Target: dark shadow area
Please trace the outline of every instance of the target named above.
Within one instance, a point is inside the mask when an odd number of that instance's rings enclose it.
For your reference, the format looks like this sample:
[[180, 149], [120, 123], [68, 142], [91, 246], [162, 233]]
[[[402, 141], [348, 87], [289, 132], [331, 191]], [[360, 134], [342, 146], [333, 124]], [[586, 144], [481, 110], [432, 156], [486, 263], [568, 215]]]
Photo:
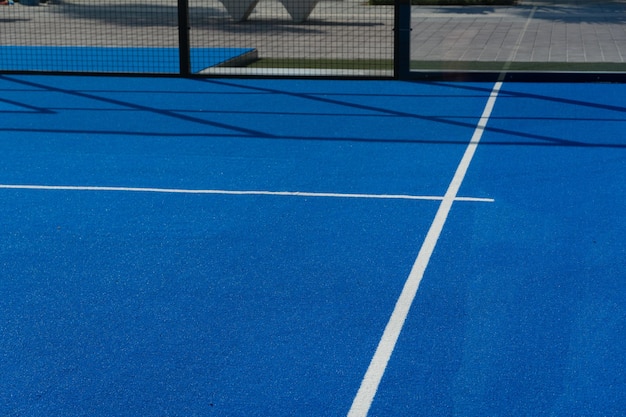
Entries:
[[24, 22], [28, 22], [30, 19], [17, 18], [13, 19], [9, 18], [0, 18], [0, 23], [13, 23]]
[[626, 2], [617, 0], [613, 1], [609, 0], [589, 0], [567, 1], [560, 0], [554, 1], [543, 0], [524, 4], [528, 7], [538, 6], [533, 18], [535, 19], [556, 21], [571, 24], [581, 23], [602, 24], [620, 24], [626, 22]]
[[54, 114], [54, 112], [48, 109], [40, 107], [30, 105], [4, 98], [0, 98], [0, 103], [5, 103], [16, 108], [17, 109], [2, 109], [2, 114], [30, 114], [34, 113], [43, 114]]
[[[537, 7], [533, 19], [551, 20], [567, 23], [595, 23], [599, 24], [606, 23], [621, 23], [626, 21], [626, 2], [618, 0], [589, 0], [569, 1], [559, 0], [527, 1], [522, 0], [516, 6], [500, 6], [496, 7], [490, 6], [423, 6], [428, 10], [432, 10], [439, 14], [458, 14], [472, 16], [488, 15], [505, 10], [509, 13], [521, 16], [527, 16], [530, 10]], [[417, 11], [424, 10], [417, 7]]]
[[[436, 139], [431, 140], [415, 139], [392, 139], [373, 136], [367, 137], [319, 137], [312, 135], [277, 135], [270, 132], [261, 131], [186, 114], [192, 112], [181, 109], [162, 109], [98, 95], [94, 92], [88, 92], [71, 90], [0, 75], [2, 79], [31, 87], [120, 106], [128, 109], [152, 113], [189, 123], [228, 130], [232, 134], [202, 132], [198, 133], [179, 132], [169, 133], [147, 130], [143, 131], [120, 131], [112, 130], [87, 132], [68, 129], [53, 131], [57, 133], [94, 133], [115, 135], [185, 137], [204, 137], [209, 138], [229, 137], [247, 139], [253, 138], [291, 140], [365, 142], [430, 144], [467, 145], [467, 140], [450, 139], [446, 140]], [[371, 116], [363, 115], [364, 123], [368, 117], [388, 116], [393, 118], [422, 120], [475, 130], [478, 117], [466, 117], [450, 115], [422, 115], [417, 112], [399, 111], [386, 108], [349, 102], [329, 96], [312, 93], [299, 93], [263, 87], [246, 86], [225, 80], [216, 80], [201, 78], [193, 78], [197, 82], [229, 86], [249, 90], [251, 94], [284, 95], [291, 96], [320, 103], [320, 107], [328, 104], [375, 113]], [[485, 142], [480, 146], [502, 145], [507, 146], [562, 146], [588, 148], [603, 148], [626, 149], [626, 143], [590, 143], [559, 137], [523, 132], [518, 130], [488, 127], [484, 130], [524, 139], [523, 141]], [[600, 105], [582, 101], [562, 99], [530, 94], [520, 94], [517, 96], [543, 99], [568, 104], [585, 105], [607, 110], [626, 112], [624, 107]], [[444, 84], [458, 88], [484, 92], [485, 100], [491, 91], [484, 88], [453, 84]], [[49, 129], [29, 128], [21, 131], [52, 133]], [[246, 114], [258, 114], [258, 112], [241, 111], [242, 116]], [[513, 96], [518, 93], [502, 91], [502, 94]], [[626, 122], [626, 116], [622, 119], [611, 119], [611, 121]], [[539, 119], [527, 118], [529, 123], [535, 122]], [[321, 113], [310, 113], [311, 116], [321, 116]], [[341, 117], [336, 111], [330, 116]], [[211, 112], [202, 111], [198, 114], [210, 114]], [[17, 131], [6, 128], [4, 131]]]
[[[173, 27], [178, 27], [178, 7], [158, 4], [139, 3], [119, 4], [109, 4], [103, 2], [77, 5], [68, 3], [62, 3], [52, 7], [55, 13], [64, 15], [74, 19], [85, 20], [97, 20], [115, 26], [150, 27], [156, 26]], [[229, 17], [225, 10], [211, 7], [192, 7], [189, 16], [190, 24], [195, 25], [201, 24], [210, 16]]]
[[[495, 12], [502, 7], [512, 7], [510, 6], [499, 6], [498, 8], [491, 6], [439, 6], [435, 9], [437, 13], [448, 14], [478, 15], [487, 15]], [[419, 11], [423, 8], [431, 8], [435, 6], [415, 6], [415, 10]]]
[[[471, 123], [451, 119], [459, 119], [453, 116], [426, 116], [414, 113], [398, 111], [373, 106], [357, 104], [311, 94], [304, 94], [259, 87], [243, 86], [220, 80], [197, 79], [200, 82], [204, 82], [228, 85], [241, 88], [246, 88], [257, 91], [263, 91], [271, 94], [282, 95], [290, 95], [327, 104], [340, 105], [401, 118], [414, 118], [474, 129], [476, 126], [475, 122], [477, 118], [473, 118]], [[507, 145], [564, 146], [599, 148], [617, 148], [626, 149], [626, 143], [589, 143], [544, 135], [533, 134], [514, 130], [497, 128], [487, 126], [485, 130], [516, 137], [538, 140], [541, 143], [523, 142], [488, 142], [492, 145], [500, 144]], [[585, 102], [576, 100], [570, 100], [530, 94], [526, 95], [520, 93], [520, 97], [544, 98], [563, 103], [590, 106], [608, 110], [618, 109], [626, 114], [626, 108]], [[400, 140], [401, 143], [468, 143], [464, 141], [440, 141]], [[485, 98], [490, 94], [491, 90], [476, 88], [485, 92]], [[466, 86], [453, 84], [446, 85], [463, 88]], [[397, 142], [394, 140], [382, 140], [386, 142]], [[338, 140], [335, 138], [324, 138], [327, 140]], [[349, 139], [353, 141], [362, 141], [359, 139]], [[318, 141], [323, 138], [313, 138]], [[517, 93], [509, 93], [513, 96]], [[623, 121], [626, 122], [626, 116]]]
[[348, 28], [352, 27], [369, 28], [384, 26], [384, 23], [360, 22], [349, 22], [325, 21], [318, 19], [310, 19], [305, 22], [297, 24], [289, 19], [269, 18], [265, 19], [250, 19], [244, 22], [237, 22], [229, 18], [209, 18], [196, 23], [191, 22], [193, 28], [211, 29], [219, 37], [218, 33], [237, 34], [243, 37], [248, 36], [268, 36], [286, 34], [319, 35], [327, 33], [326, 28]]
[[[268, 34], [285, 32], [292, 33], [321, 33], [316, 27], [371, 27], [382, 26], [382, 23], [377, 23], [353, 21], [333, 21], [311, 18], [301, 23], [295, 23], [289, 18], [256, 17], [254, 14], [247, 20], [241, 23], [231, 19], [226, 9], [219, 7], [195, 6], [189, 8], [189, 26], [194, 29], [210, 29], [243, 34], [257, 33]], [[167, 27], [178, 27], [178, 10], [177, 6], [157, 5], [145, 3], [121, 4], [92, 3], [81, 5], [63, 3], [54, 7], [54, 12], [79, 20], [96, 20], [115, 26], [146, 27], [162, 26]]]
[[[543, 95], [510, 91], [505, 88], [500, 91], [500, 97], [504, 95], [513, 97], [530, 98], [564, 104], [568, 104], [604, 110], [621, 112], [626, 114], [626, 106], [621, 106], [607, 105], [599, 103], [593, 103], [586, 101], [562, 98]], [[483, 92], [489, 94], [491, 90], [486, 88], [477, 87], [453, 83], [437, 82], [432, 83], [447, 86], [453, 86], [460, 89], [479, 92]]]

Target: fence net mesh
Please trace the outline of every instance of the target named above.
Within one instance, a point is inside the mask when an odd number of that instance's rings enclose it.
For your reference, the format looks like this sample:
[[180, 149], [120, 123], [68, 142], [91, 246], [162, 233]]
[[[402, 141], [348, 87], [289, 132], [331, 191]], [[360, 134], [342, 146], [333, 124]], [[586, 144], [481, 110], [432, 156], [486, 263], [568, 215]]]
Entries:
[[[187, 18], [191, 73], [200, 74], [257, 74], [280, 75], [332, 74], [341, 75], [391, 75], [393, 71], [393, 5], [375, 6], [361, 0], [188, 0]], [[0, 71], [28, 71], [106, 73], [176, 73], [180, 72], [181, 40], [179, 29], [180, 9], [178, 0], [21, 0], [0, 6], [3, 35], [0, 44]]]
[[0, 71], [25, 71], [107, 73], [141, 73], [265, 75], [393, 76], [395, 61], [416, 71], [495, 71], [626, 72], [626, 0], [412, 0], [404, 2], [402, 21], [408, 16], [411, 28], [403, 26], [398, 33], [410, 33], [410, 39], [394, 50], [394, 0], [4, 0], [0, 0], [0, 22], [2, 26], [0, 41]]

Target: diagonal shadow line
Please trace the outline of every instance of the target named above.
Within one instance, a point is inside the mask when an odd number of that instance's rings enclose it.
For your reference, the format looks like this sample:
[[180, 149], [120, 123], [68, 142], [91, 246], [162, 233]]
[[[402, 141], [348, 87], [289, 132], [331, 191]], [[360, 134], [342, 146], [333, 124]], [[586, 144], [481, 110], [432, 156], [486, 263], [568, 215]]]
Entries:
[[543, 117], [539, 116], [495, 116], [490, 118], [490, 120], [513, 121], [521, 122], [525, 123], [557, 121], [562, 122], [575, 122], [579, 121], [586, 122], [601, 122], [622, 123], [626, 123], [626, 118], [618, 117], [614, 118], [604, 117], [555, 117], [547, 116]]
[[[179, 114], [180, 113], [191, 114], [196, 113], [206, 115], [234, 115], [247, 116], [251, 115], [278, 116], [293, 116], [331, 118], [362, 118], [362, 119], [386, 117], [392, 119], [396, 117], [392, 115], [363, 114], [332, 112], [302, 112], [291, 110], [287, 111], [269, 110], [264, 111], [256, 110], [210, 109], [212, 110], [198, 109], [172, 108], [167, 111]], [[566, 116], [562, 117], [556, 116], [492, 116], [489, 120], [516, 121], [527, 123], [532, 123], [536, 121], [570, 121], [603, 122], [626, 123], [626, 119], [620, 116], [610, 117], [582, 117]], [[462, 116], [451, 114], [442, 114], [437, 116], [429, 116], [415, 115], [415, 118], [427, 119], [430, 117], [436, 117], [442, 120], [475, 120], [476, 116], [466, 115]], [[60, 111], [74, 111], [78, 110], [87, 111], [91, 110], [90, 108], [68, 107], [63, 107], [55, 106], [54, 111], [47, 111], [53, 113]], [[103, 113], [110, 112], [114, 113], [127, 111], [131, 112], [136, 110], [130, 109], [126, 110], [120, 109], [107, 108], [97, 110]]]
[[[512, 136], [514, 136], [544, 141], [544, 145], [549, 146], [585, 147], [599, 147], [622, 148], [626, 148], [626, 144], [609, 144], [611, 143], [596, 144], [572, 140], [555, 138], [547, 136], [535, 134], [516, 131], [507, 129], [486, 126], [485, 132], [492, 132]], [[481, 142], [481, 146], [485, 144], [492, 144], [499, 143], [504, 144], [504, 142], [489, 141], [489, 138], [487, 138]], [[516, 144], [514, 141], [512, 144]]]
[[[545, 101], [563, 104], [567, 104], [598, 109], [626, 113], [626, 107], [620, 106], [597, 103], [592, 103], [587, 101], [572, 99], [554, 97], [538, 94], [520, 92], [510, 91], [504, 87], [500, 92], [500, 97], [509, 97], [530, 98]], [[456, 87], [472, 91], [478, 91], [487, 93], [489, 90], [486, 88], [469, 86], [467, 85], [460, 85]], [[443, 82], [433, 82], [433, 84], [449, 87], [453, 85]]]
[[[245, 86], [224, 81], [213, 80], [194, 78], [196, 81], [231, 87], [242, 88], [267, 94], [285, 95], [312, 100], [328, 104], [333, 104], [390, 115], [395, 117], [414, 118], [431, 121], [474, 129], [475, 125], [471, 123], [458, 122], [436, 116], [422, 116], [411, 113], [395, 111], [383, 108], [356, 104], [334, 99], [324, 98], [306, 94], [294, 93], [269, 88]], [[59, 92], [122, 106], [176, 118], [187, 121], [228, 129], [242, 133], [248, 136], [264, 138], [276, 138], [276, 136], [267, 133], [249, 129], [241, 128], [217, 122], [212, 122], [166, 110], [155, 109], [148, 107], [122, 101], [101, 97], [94, 95], [43, 85], [29, 81], [13, 79], [10, 77], [0, 75], [0, 79], [5, 79], [17, 83], [46, 90]]]
[[21, 110], [9, 110], [10, 113], [26, 113], [30, 114], [34, 113], [47, 114], [54, 114], [54, 111], [44, 108], [33, 106], [12, 100], [4, 98], [0, 98], [0, 102], [3, 102], [16, 107], [21, 108]]
[[[190, 96], [199, 95], [205, 95], [209, 94], [213, 96], [251, 96], [251, 95], [266, 96], [274, 93], [263, 91], [253, 92], [223, 91], [185, 91], [181, 90], [177, 91], [155, 90], [148, 91], [144, 90], [140, 91], [136, 91], [125, 89], [114, 90], [114, 89], [107, 90], [95, 89], [84, 89], [83, 92], [94, 93], [106, 93], [110, 92], [119, 93], [131, 93], [139, 95], [150, 95], [154, 94], [165, 95], [174, 95], [179, 96], [186, 95]], [[385, 97], [412, 98], [416, 99], [425, 98], [440, 98], [444, 97], [449, 98], [480, 98], [485, 96], [482, 94], [410, 94], [385, 93]], [[350, 97], [380, 97], [380, 94], [374, 93], [357, 93], [351, 92]], [[342, 97], [347, 95], [343, 93], [323, 92], [324, 96], [335, 96]], [[25, 91], [23, 92], [33, 91], [27, 89], [21, 90], [14, 89], [9, 91]], [[243, 88], [244, 86], [238, 86]]]
[[15, 79], [4, 75], [0, 75], [0, 79], [41, 89], [75, 96], [103, 102], [133, 109], [156, 114], [198, 124], [211, 126], [238, 132], [247, 136], [258, 137], [265, 137], [270, 138], [274, 135], [259, 131], [240, 127], [218, 122], [210, 121], [195, 117], [180, 114], [172, 111], [159, 109], [128, 102], [70, 90], [41, 84], [24, 80]]
[[[369, 111], [401, 118], [410, 118], [431, 121], [467, 128], [472, 130], [476, 128], [476, 124], [452, 120], [436, 116], [425, 116], [412, 113], [394, 110], [373, 106], [347, 102], [342, 100], [320, 97], [312, 94], [296, 93], [275, 89], [263, 87], [257, 87], [237, 84], [221, 80], [197, 79], [197, 81], [238, 88], [245, 88], [254, 91], [259, 91], [272, 94], [290, 96], [328, 104], [338, 105], [346, 107]], [[545, 137], [540, 139], [560, 142], [563, 139]], [[473, 120], [479, 121], [478, 115]], [[488, 97], [488, 94], [485, 94], [485, 101]]]
[[[381, 118], [385, 117], [391, 119], [397, 118], [396, 116], [390, 115], [345, 113], [333, 112], [301, 112], [289, 110], [290, 111], [271, 111], [251, 110], [213, 109], [209, 110], [173, 108], [166, 111], [178, 114], [182, 113], [187, 114], [195, 114], [210, 115], [218, 117], [223, 115], [254, 116], [264, 116], [273, 117], [277, 116], [296, 117], [308, 117], [331, 118], [339, 119], [344, 118], [360, 118], [364, 119], [371, 118]], [[443, 120], [463, 120], [461, 119], [475, 120], [476, 116], [457, 116], [449, 114], [434, 116], [418, 116], [427, 120], [430, 117], [437, 117]], [[86, 107], [82, 108], [78, 107], [61, 107], [57, 106], [49, 113], [55, 113], [63, 111], [90, 111], [94, 109]], [[134, 109], [104, 108], [97, 111], [104, 113], [110, 112], [111, 113], [132, 112], [137, 111]]]
[[503, 96], [522, 98], [529, 98], [562, 104], [572, 105], [616, 112], [626, 113], [626, 107], [605, 104], [597, 103], [591, 103], [586, 101], [571, 99], [559, 98], [536, 94], [510, 91], [506, 90], [502, 91]]
[[[149, 137], [174, 138], [214, 138], [244, 139], [291, 140], [329, 142], [413, 144], [458, 145], [466, 146], [468, 142], [461, 140], [417, 139], [391, 139], [371, 137], [367, 138], [361, 137], [344, 137], [279, 135], [268, 137], [253, 137], [234, 133], [230, 134], [206, 133], [189, 133], [173, 132], [169, 133], [146, 131], [139, 132], [104, 130], [90, 130], [52, 129], [0, 128], [0, 132], [23, 133], [89, 134], [96, 135]], [[590, 143], [564, 140], [556, 141], [552, 138], [548, 140], [541, 136], [495, 128], [486, 128], [485, 130], [508, 135], [512, 135], [536, 141], [497, 141], [486, 139], [481, 142], [481, 146], [507, 146], [566, 147], [626, 149], [626, 144], [604, 143]], [[542, 142], [537, 142], [538, 138]]]
[[[396, 117], [426, 119], [424, 120], [438, 121], [445, 123], [453, 124], [464, 127], [475, 128], [475, 125], [470, 123], [456, 122], [437, 116], [423, 116], [412, 113], [356, 103], [352, 103], [336, 99], [322, 97], [312, 94], [300, 93], [296, 93], [265, 87], [257, 87], [246, 85], [241, 85], [221, 80], [195, 79], [198, 81], [211, 83], [226, 86], [240, 88], [245, 88], [249, 90], [262, 92], [277, 95], [288, 96], [320, 102], [326, 104], [330, 104], [389, 115]], [[480, 116], [476, 116], [477, 121]], [[486, 94], [485, 99], [489, 96]]]
[[[295, 93], [262, 87], [244, 86], [220, 80], [197, 79], [199, 81], [212, 83], [220, 85], [241, 88], [245, 88], [256, 91], [262, 91], [274, 94], [291, 96], [329, 104], [339, 105], [364, 110], [371, 111], [403, 118], [410, 118], [433, 121], [440, 123], [468, 128], [472, 130], [476, 128], [476, 124], [447, 119], [437, 116], [423, 116], [412, 113], [366, 105], [346, 102], [340, 100], [321, 97], [309, 94]], [[564, 146], [585, 146], [589, 144], [582, 142], [542, 135], [532, 134], [501, 128], [496, 128], [487, 126], [484, 130], [509, 135], [535, 139], [550, 142]], [[482, 89], [479, 91], [491, 92]], [[485, 100], [489, 97], [486, 93]], [[474, 119], [478, 122], [478, 116]]]
[[[370, 139], [326, 137], [288, 136], [279, 136], [253, 130], [183, 115], [172, 111], [157, 109], [113, 99], [96, 96], [90, 94], [57, 88], [23, 80], [15, 80], [9, 77], [0, 75], [0, 79], [6, 80], [46, 90], [59, 92], [139, 110], [176, 118], [182, 120], [225, 129], [240, 133], [229, 135], [204, 133], [199, 136], [212, 137], [224, 137], [229, 136], [251, 138], [284, 139], [315, 140], [335, 141], [374, 142]], [[253, 91], [260, 91], [266, 93], [291, 96], [329, 104], [339, 105], [364, 110], [376, 112], [396, 117], [419, 119], [473, 129], [476, 124], [452, 120], [439, 116], [425, 116], [373, 106], [345, 102], [340, 100], [320, 97], [311, 94], [295, 93], [269, 88], [248, 86], [232, 83], [221, 80], [193, 78], [197, 81], [239, 88], [246, 88]], [[526, 133], [508, 129], [496, 128], [487, 126], [486, 131], [544, 141], [561, 146], [589, 147], [598, 146], [593, 144], [541, 135]], [[390, 143], [424, 143], [419, 140], [395, 140], [375, 139], [374, 141]], [[604, 146], [619, 148], [623, 145], [603, 144]], [[132, 132], [113, 132], [112, 134], [135, 134]], [[455, 84], [454, 88], [464, 88], [469, 87]], [[444, 142], [434, 140], [433, 143], [451, 143], [450, 141]], [[478, 91], [487, 91], [478, 87]], [[158, 133], [154, 136], [164, 136]]]

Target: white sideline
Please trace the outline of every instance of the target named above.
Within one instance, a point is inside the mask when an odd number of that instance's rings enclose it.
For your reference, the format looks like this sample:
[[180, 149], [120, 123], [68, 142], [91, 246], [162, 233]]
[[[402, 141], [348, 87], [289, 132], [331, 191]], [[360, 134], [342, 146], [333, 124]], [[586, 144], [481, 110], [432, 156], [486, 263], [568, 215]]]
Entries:
[[374, 354], [349, 411], [348, 417], [363, 417], [367, 416], [390, 358], [392, 354], [423, 276], [452, 206], [469, 167], [490, 117], [503, 82], [499, 81], [494, 85], [477, 126], [445, 194], [408, 277], [406, 281]]
[[[49, 185], [5, 184], [0, 184], [0, 189], [37, 190], [80, 191], [106, 191], [129, 192], [164, 193], [189, 194], [243, 195], [289, 196], [298, 197], [319, 197], [342, 198], [383, 199], [418, 200], [441, 201], [446, 197], [438, 196], [394, 194], [365, 194], [310, 192], [287, 191], [237, 190], [197, 189], [157, 188], [135, 187], [91, 186]], [[490, 198], [466, 197], [455, 197], [455, 201], [476, 202], [493, 202], [494, 200]]]

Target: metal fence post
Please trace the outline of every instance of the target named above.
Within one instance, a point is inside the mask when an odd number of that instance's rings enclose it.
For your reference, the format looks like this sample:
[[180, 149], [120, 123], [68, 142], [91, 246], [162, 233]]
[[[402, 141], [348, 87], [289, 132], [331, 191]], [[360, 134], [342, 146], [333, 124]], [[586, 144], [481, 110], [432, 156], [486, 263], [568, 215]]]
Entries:
[[190, 29], [189, 20], [189, 7], [188, 0], [178, 0], [178, 22], [179, 44], [179, 55], [180, 75], [187, 76], [191, 74], [190, 40], [189, 33]]
[[405, 79], [409, 78], [410, 70], [410, 43], [411, 21], [411, 0], [395, 0], [394, 15], [394, 76], [398, 79]]

